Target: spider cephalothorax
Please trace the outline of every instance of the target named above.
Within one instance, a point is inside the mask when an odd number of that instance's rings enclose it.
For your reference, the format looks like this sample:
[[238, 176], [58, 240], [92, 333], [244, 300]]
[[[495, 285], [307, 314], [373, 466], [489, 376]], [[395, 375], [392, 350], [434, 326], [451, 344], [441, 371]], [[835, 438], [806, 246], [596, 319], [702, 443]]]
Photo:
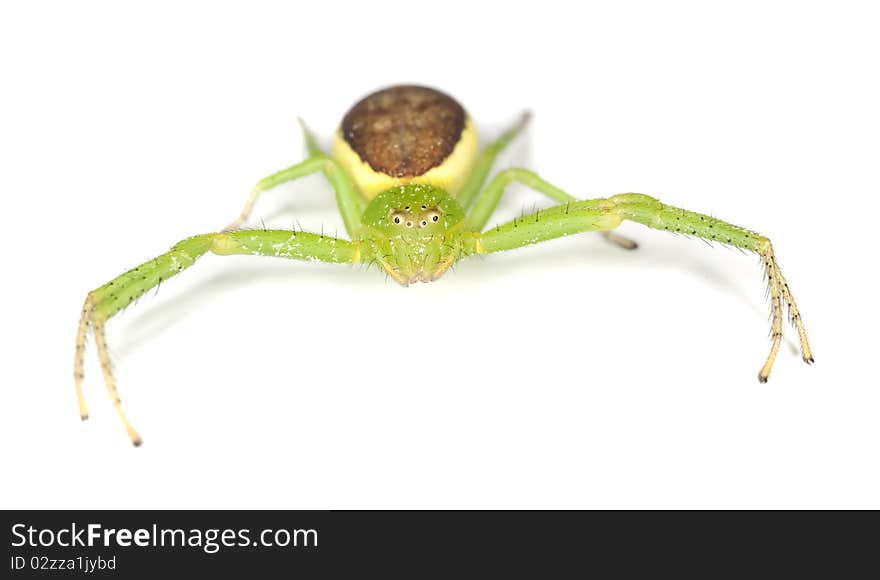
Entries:
[[[84, 346], [89, 329], [93, 329], [107, 389], [132, 442], [138, 446], [142, 440], [123, 414], [108, 357], [104, 329], [105, 322], [148, 290], [193, 265], [200, 256], [209, 252], [219, 255], [245, 254], [352, 264], [376, 264], [401, 285], [437, 280], [457, 261], [470, 256], [504, 251], [572, 234], [596, 230], [625, 249], [634, 249], [637, 244], [612, 232], [623, 220], [733, 246], [760, 255], [767, 276], [772, 316], [770, 352], [757, 377], [763, 382], [768, 378], [781, 342], [784, 307], [797, 331], [803, 360], [811, 364], [813, 358], [798, 308], [777, 263], [769, 238], [709, 216], [666, 205], [645, 194], [628, 193], [581, 201], [524, 168], [503, 169], [483, 188], [495, 158], [524, 127], [529, 115], [523, 115], [517, 123], [478, 153], [476, 130], [465, 110], [449, 96], [426, 87], [402, 86], [384, 89], [362, 99], [345, 115], [334, 141], [334, 157], [324, 152], [304, 125], [308, 158], [263, 179], [253, 189], [238, 219], [222, 231], [190, 237], [173, 246], [169, 251], [125, 273], [87, 294], [77, 333], [74, 374], [81, 418], [88, 416], [82, 392]], [[261, 193], [278, 185], [320, 171], [332, 184], [349, 239], [295, 230], [238, 229], [246, 220]], [[508, 184], [517, 181], [546, 195], [557, 204], [487, 230], [483, 229]]]
[[404, 285], [417, 281], [428, 282], [437, 279], [457, 260], [475, 252], [474, 239], [461, 235], [466, 214], [456, 200], [444, 191], [434, 186], [425, 184], [411, 184], [392, 187], [376, 196], [370, 203], [363, 216], [363, 242], [367, 252], [392, 278]]

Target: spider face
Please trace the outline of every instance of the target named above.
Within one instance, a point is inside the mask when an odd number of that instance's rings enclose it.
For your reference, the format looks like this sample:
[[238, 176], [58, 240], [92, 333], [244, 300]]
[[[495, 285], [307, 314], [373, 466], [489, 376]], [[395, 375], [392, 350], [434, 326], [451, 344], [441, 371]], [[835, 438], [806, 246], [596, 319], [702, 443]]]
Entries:
[[410, 184], [392, 187], [377, 195], [367, 208], [363, 218], [367, 230], [364, 237], [372, 246], [372, 253], [381, 267], [396, 281], [405, 285], [417, 281], [429, 282], [437, 278], [462, 254], [460, 232], [465, 223], [463, 210], [456, 200], [440, 188], [425, 184]]
[[464, 213], [457, 201], [443, 190], [435, 186], [423, 184], [409, 184], [390, 188], [377, 195], [368, 207], [364, 215], [364, 222], [374, 233], [389, 238], [404, 237], [408, 239], [443, 236], [452, 228], [463, 221]]

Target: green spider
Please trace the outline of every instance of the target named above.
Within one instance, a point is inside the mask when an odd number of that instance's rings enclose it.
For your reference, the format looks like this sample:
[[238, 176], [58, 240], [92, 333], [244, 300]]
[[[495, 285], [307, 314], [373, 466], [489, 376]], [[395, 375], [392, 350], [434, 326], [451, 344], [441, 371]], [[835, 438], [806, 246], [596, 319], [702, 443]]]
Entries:
[[[496, 157], [519, 134], [528, 121], [528, 114], [479, 152], [474, 124], [458, 102], [437, 90], [414, 86], [393, 86], [374, 93], [359, 101], [345, 116], [334, 138], [333, 157], [321, 150], [311, 132], [303, 125], [308, 156], [304, 161], [264, 178], [254, 187], [238, 219], [219, 232], [194, 236], [177, 243], [167, 252], [123, 274], [86, 295], [76, 339], [74, 377], [81, 418], [89, 417], [82, 392], [84, 347], [90, 326], [93, 330], [107, 391], [134, 446], [140, 445], [142, 440], [123, 413], [111, 368], [104, 328], [106, 321], [150, 289], [186, 269], [207, 251], [220, 255], [245, 254], [350, 264], [374, 263], [400, 284], [435, 281], [456, 262], [466, 257], [504, 251], [576, 233], [599, 230], [612, 242], [631, 250], [637, 244], [610, 231], [627, 219], [656, 229], [678, 232], [754, 252], [761, 256], [768, 282], [772, 314], [772, 340], [770, 352], [757, 378], [767, 381], [782, 339], [783, 301], [798, 333], [803, 361], [814, 362], [798, 308], [776, 261], [769, 238], [712, 217], [666, 205], [646, 194], [626, 193], [602, 199], [578, 200], [525, 168], [504, 169], [482, 188]], [[349, 240], [296, 230], [237, 229], [245, 222], [261, 193], [278, 185], [321, 171], [332, 184]], [[484, 231], [484, 227], [508, 184], [515, 180], [548, 196], [558, 204]]]

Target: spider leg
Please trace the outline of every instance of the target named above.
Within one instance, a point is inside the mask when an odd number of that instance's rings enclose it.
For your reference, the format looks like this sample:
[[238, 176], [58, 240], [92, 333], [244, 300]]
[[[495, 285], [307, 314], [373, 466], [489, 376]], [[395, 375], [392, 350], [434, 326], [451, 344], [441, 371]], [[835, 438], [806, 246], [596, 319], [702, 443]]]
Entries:
[[605, 231], [600, 234], [608, 241], [626, 250], [633, 250], [638, 248], [638, 243], [614, 231]]
[[74, 362], [74, 377], [76, 392], [79, 408], [80, 416], [82, 420], [88, 419], [88, 412], [83, 393], [82, 384], [84, 377], [84, 370], [83, 365], [84, 353], [90, 322], [91, 313], [94, 308], [94, 300], [91, 294], [86, 299], [82, 311], [76, 337], [76, 344]]
[[86, 298], [77, 332], [74, 365], [74, 378], [81, 419], [89, 418], [82, 390], [84, 350], [89, 327], [93, 331], [107, 392], [134, 446], [141, 445], [141, 439], [123, 412], [111, 366], [104, 329], [108, 320], [149, 290], [194, 264], [199, 257], [210, 251], [217, 255], [248, 254], [303, 260], [314, 260], [335, 263], [358, 263], [361, 257], [360, 244], [319, 234], [286, 230], [239, 230], [232, 232], [225, 232], [195, 236], [181, 241], [165, 253], [132, 269], [89, 293]]
[[306, 160], [277, 172], [262, 179], [253, 188], [240, 213], [239, 217], [225, 227], [224, 231], [238, 229], [249, 217], [255, 204], [262, 193], [277, 186], [322, 170], [334, 189], [338, 206], [348, 233], [351, 237], [361, 224], [361, 217], [366, 206], [365, 200], [349, 177], [338, 163], [319, 148], [313, 134], [300, 119], [309, 156]]
[[[469, 224], [476, 230], [482, 229], [496, 208], [507, 186], [514, 181], [520, 183], [537, 191], [562, 204], [569, 204], [577, 201], [577, 199], [561, 189], [543, 179], [533, 171], [520, 168], [509, 168], [499, 172], [480, 194], [468, 217]], [[638, 247], [637, 243], [619, 234], [605, 231], [603, 235], [605, 239], [625, 249], [633, 250]]]
[[522, 131], [527, 125], [532, 115], [527, 111], [522, 113], [516, 122], [502, 133], [502, 135], [485, 147], [478, 158], [467, 180], [455, 198], [466, 211], [473, 202], [483, 185], [497, 157]]
[[475, 249], [477, 253], [489, 253], [507, 250], [567, 235], [588, 231], [609, 231], [625, 220], [634, 221], [655, 229], [681, 233], [732, 246], [756, 253], [760, 256], [767, 276], [772, 314], [770, 352], [758, 375], [759, 381], [767, 382], [781, 342], [783, 321], [783, 303], [787, 306], [790, 320], [798, 333], [803, 361], [809, 364], [814, 361], [801, 316], [789, 287], [777, 263], [770, 240], [765, 236], [709, 216], [666, 205], [646, 194], [626, 193], [607, 198], [566, 203], [530, 214], [477, 235]]
[[84, 350], [88, 329], [91, 325], [94, 333], [100, 362], [108, 394], [121, 421], [130, 439], [135, 446], [139, 446], [143, 441], [122, 410], [120, 398], [116, 389], [104, 331], [104, 321], [94, 315], [97, 304], [94, 293], [90, 293], [85, 302], [77, 334], [74, 370], [76, 391], [81, 419], [85, 420], [89, 417], [83, 393], [82, 384], [84, 378], [83, 365]]

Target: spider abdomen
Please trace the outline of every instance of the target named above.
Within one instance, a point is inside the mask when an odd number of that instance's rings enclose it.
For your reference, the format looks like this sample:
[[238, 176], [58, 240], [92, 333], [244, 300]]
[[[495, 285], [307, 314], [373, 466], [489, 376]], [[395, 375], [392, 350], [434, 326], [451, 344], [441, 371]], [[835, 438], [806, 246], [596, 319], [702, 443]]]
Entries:
[[371, 199], [378, 193], [395, 185], [414, 183], [424, 183], [440, 187], [454, 195], [458, 192], [474, 163], [477, 153], [477, 134], [472, 122], [461, 105], [448, 95], [430, 88], [415, 86], [394, 86], [373, 93], [356, 103], [344, 117], [334, 140], [334, 155], [352, 177], [366, 197]]

